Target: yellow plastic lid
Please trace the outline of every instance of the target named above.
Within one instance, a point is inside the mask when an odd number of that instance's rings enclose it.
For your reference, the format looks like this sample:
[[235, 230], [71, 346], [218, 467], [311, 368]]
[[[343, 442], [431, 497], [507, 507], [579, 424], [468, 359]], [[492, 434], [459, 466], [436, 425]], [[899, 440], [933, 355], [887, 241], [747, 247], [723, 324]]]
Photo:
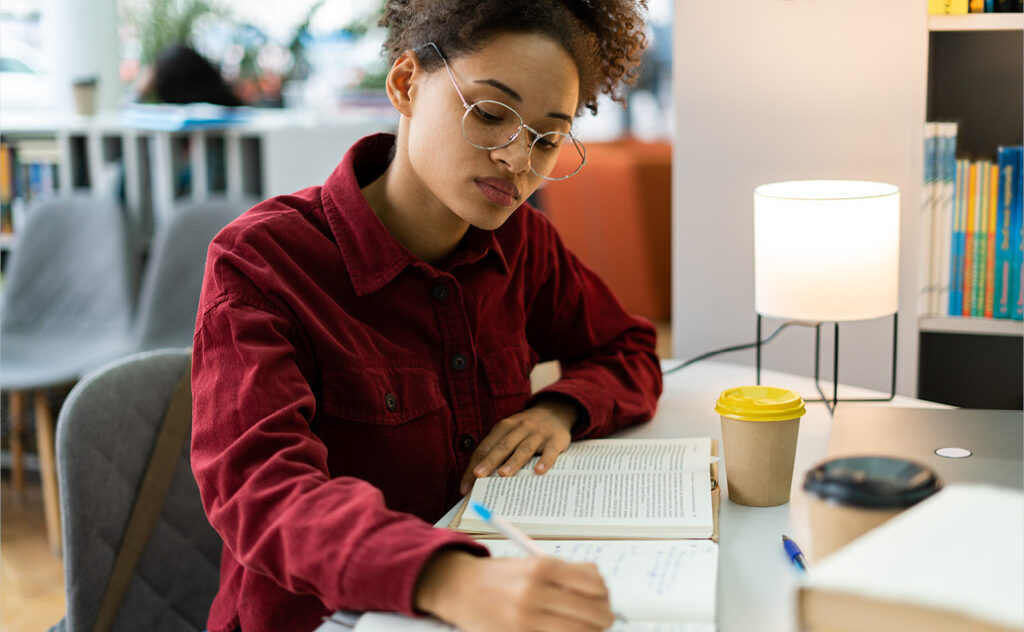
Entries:
[[745, 421], [778, 421], [798, 418], [803, 416], [805, 412], [804, 402], [798, 394], [790, 390], [767, 386], [743, 386], [728, 389], [722, 392], [715, 406], [715, 411], [724, 416]]

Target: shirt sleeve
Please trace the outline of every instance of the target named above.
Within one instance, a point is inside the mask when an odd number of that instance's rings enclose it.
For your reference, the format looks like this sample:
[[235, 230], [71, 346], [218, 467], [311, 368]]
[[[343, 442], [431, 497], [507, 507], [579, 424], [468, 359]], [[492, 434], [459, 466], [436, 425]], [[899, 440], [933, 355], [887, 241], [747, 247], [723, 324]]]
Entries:
[[432, 526], [413, 515], [387, 509], [381, 492], [366, 481], [351, 477], [329, 478], [325, 445], [311, 432], [310, 423], [317, 406], [313, 393], [296, 360], [295, 332], [288, 318], [268, 300], [252, 296], [223, 295], [208, 303], [199, 317], [194, 343], [192, 375], [193, 402], [192, 465], [207, 516], [228, 550], [247, 570], [265, 575], [292, 593], [316, 595], [328, 609], [397, 611], [414, 615], [413, 595], [418, 575], [429, 558], [441, 548], [456, 547], [484, 556], [487, 551], [464, 535]]
[[530, 239], [537, 248], [530, 277], [535, 285], [527, 319], [527, 337], [542, 361], [558, 359], [562, 370], [562, 378], [536, 394], [534, 400], [551, 396], [567, 397], [577, 402], [585, 413], [573, 430], [573, 438], [598, 438], [624, 427], [649, 420], [654, 414], [662, 388], [662, 376], [655, 346], [656, 336], [653, 325], [646, 319], [628, 314], [606, 284], [589, 268], [567, 249], [549, 221], [538, 217], [538, 225]]

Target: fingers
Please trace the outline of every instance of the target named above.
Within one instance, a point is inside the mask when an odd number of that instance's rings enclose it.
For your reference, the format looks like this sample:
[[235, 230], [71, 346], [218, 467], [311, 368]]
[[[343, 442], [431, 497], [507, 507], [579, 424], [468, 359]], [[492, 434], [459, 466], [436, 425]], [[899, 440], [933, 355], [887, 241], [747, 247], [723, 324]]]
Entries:
[[536, 454], [543, 452], [534, 471], [542, 474], [553, 466], [559, 454], [567, 448], [572, 438], [565, 420], [549, 406], [534, 408], [501, 420], [480, 443], [470, 459], [467, 469], [463, 475], [460, 484], [460, 493], [468, 493], [475, 479], [488, 476], [497, 469], [500, 476], [509, 476], [515, 474]]
[[555, 463], [559, 455], [569, 446], [569, 440], [559, 441], [553, 437], [544, 444], [542, 454], [534, 468], [535, 473], [542, 474], [550, 469]]
[[535, 593], [535, 602], [544, 615], [572, 621], [582, 625], [584, 629], [597, 629], [602, 630], [613, 625], [615, 619], [609, 600], [609, 594], [602, 578], [594, 564], [569, 563], [551, 558], [546, 558], [537, 571], [545, 575], [542, 585]]

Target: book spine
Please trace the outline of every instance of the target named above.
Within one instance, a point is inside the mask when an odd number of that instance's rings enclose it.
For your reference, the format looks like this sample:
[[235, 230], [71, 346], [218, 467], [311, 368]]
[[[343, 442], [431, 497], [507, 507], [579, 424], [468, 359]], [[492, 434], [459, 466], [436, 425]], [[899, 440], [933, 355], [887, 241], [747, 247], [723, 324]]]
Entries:
[[969, 0], [969, 13], [983, 13], [985, 9], [985, 4], [984, 0]]
[[918, 313], [922, 315], [935, 313], [933, 303], [935, 296], [934, 271], [931, 265], [932, 258], [931, 254], [937, 246], [933, 237], [936, 220], [935, 213], [936, 189], [937, 147], [939, 138], [938, 123], [925, 123], [924, 180], [922, 202], [919, 217], [918, 241], [919, 253]]
[[1013, 262], [1011, 266], [1011, 287], [1014, 298], [1012, 302], [1011, 317], [1015, 320], [1024, 320], [1024, 281], [1022, 271], [1022, 264], [1024, 264], [1024, 184], [1022, 180], [1024, 176], [1024, 149], [1018, 146], [1014, 148], [1012, 162], [1014, 173], [1011, 196], [1012, 200], [1012, 237]]
[[1011, 151], [1006, 147], [999, 147], [997, 151], [997, 168], [999, 172], [997, 191], [997, 201], [995, 246], [994, 295], [993, 317], [1003, 319], [1010, 318], [1010, 303], [1012, 299], [1011, 284], [1011, 268], [1012, 262], [1011, 237], [1012, 184], [1014, 175], [1011, 159]]
[[977, 183], [977, 165], [972, 162], [968, 164], [967, 182], [966, 216], [964, 242], [963, 284], [963, 298], [962, 315], [968, 317], [972, 315], [974, 279], [973, 270], [975, 211], [976, 207]]
[[972, 307], [971, 316], [981, 318], [984, 314], [985, 269], [985, 256], [987, 219], [988, 193], [990, 182], [990, 170], [987, 161], [978, 161], [978, 194], [976, 203], [974, 236], [975, 240], [973, 262], [974, 267]]
[[984, 317], [989, 318], [994, 318], [995, 262], [996, 238], [996, 222], [998, 203], [998, 193], [999, 171], [997, 164], [990, 164], [989, 200], [987, 214], [986, 239], [985, 253], [986, 257]]
[[13, 185], [14, 179], [14, 168], [12, 150], [8, 144], [0, 142], [0, 232], [9, 233], [13, 232], [12, 221], [12, 206], [14, 189]]
[[950, 261], [950, 287], [948, 311], [949, 316], [961, 316], [963, 303], [962, 283], [963, 279], [964, 231], [964, 191], [966, 187], [965, 166], [965, 160], [957, 160], [954, 184], [954, 201], [952, 227], [952, 243]]
[[941, 158], [942, 164], [940, 171], [941, 184], [940, 223], [942, 231], [942, 236], [939, 248], [940, 257], [939, 264], [939, 292], [938, 313], [946, 310], [950, 301], [951, 280], [950, 275], [950, 263], [952, 248], [954, 185], [956, 170], [956, 151], [958, 127], [957, 123], [951, 122], [943, 125]]
[[968, 0], [929, 0], [928, 6], [929, 14], [937, 15], [948, 14], [964, 14], [968, 13]]

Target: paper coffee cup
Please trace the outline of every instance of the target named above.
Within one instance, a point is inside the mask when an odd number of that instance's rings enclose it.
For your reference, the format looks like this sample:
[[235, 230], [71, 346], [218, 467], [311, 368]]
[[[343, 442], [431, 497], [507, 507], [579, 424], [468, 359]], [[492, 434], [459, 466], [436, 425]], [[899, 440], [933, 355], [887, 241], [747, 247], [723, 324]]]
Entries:
[[743, 386], [722, 391], [714, 409], [721, 415], [725, 468], [729, 501], [750, 506], [775, 506], [789, 502], [800, 418], [806, 413], [802, 398], [792, 391], [768, 386]]
[[77, 79], [73, 83], [73, 95], [75, 110], [78, 114], [85, 116], [90, 116], [94, 114], [96, 110], [97, 88], [98, 81], [94, 78], [89, 77]]
[[931, 468], [905, 459], [877, 456], [838, 458], [823, 462], [806, 473], [803, 489], [807, 499], [807, 510], [811, 539], [808, 555], [814, 561], [819, 560], [939, 490], [942, 482]]

